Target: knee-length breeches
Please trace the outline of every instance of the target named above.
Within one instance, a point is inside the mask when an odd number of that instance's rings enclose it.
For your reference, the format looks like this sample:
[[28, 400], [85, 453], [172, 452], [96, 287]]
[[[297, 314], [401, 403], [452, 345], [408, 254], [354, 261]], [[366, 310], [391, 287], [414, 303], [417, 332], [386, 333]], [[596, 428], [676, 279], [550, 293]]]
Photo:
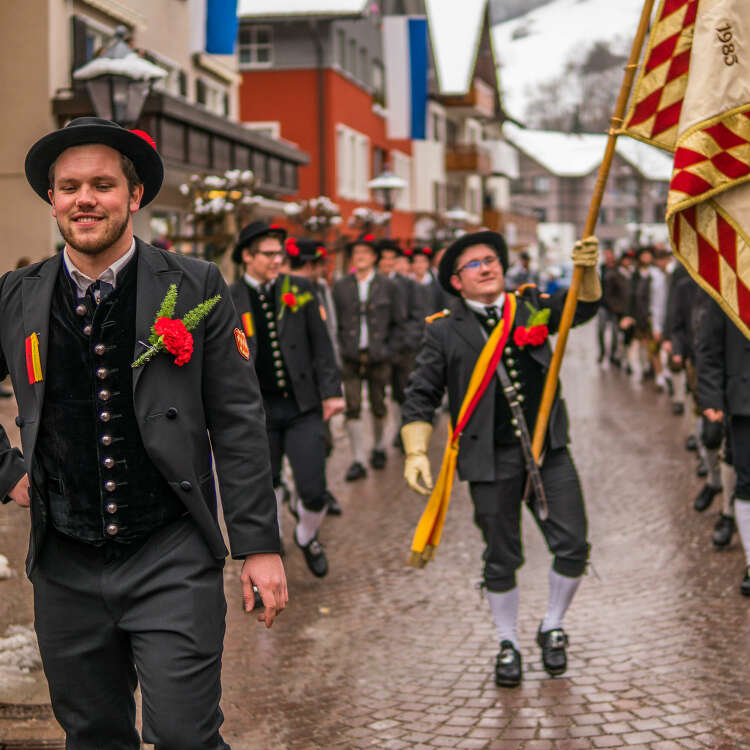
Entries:
[[[486, 545], [484, 556], [484, 583], [489, 591], [500, 592], [512, 589], [516, 584], [516, 571], [524, 562], [521, 538], [521, 508], [526, 481], [526, 473], [521, 446], [495, 446], [496, 478], [494, 482], [470, 482], [470, 491], [475, 510], [475, 521], [482, 532]], [[554, 556], [553, 568], [562, 575], [575, 578], [583, 574], [587, 563], [590, 546], [587, 540], [587, 522], [581, 488], [576, 469], [567, 447], [547, 452], [540, 470], [549, 508], [549, 518], [541, 522], [534, 508], [533, 514], [550, 550]]]

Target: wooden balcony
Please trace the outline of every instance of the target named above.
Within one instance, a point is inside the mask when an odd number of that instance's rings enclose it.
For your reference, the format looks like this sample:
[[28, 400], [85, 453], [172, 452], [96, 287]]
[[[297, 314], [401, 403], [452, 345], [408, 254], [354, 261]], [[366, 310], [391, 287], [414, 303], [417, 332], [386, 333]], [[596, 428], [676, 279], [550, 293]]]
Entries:
[[484, 209], [482, 217], [482, 224], [489, 229], [507, 235], [506, 238], [513, 247], [526, 246], [537, 241], [538, 219], [532, 215], [519, 213], [511, 211], [503, 211], [491, 209]]
[[446, 146], [445, 157], [445, 167], [448, 172], [463, 172], [484, 175], [492, 175], [492, 163], [491, 156], [488, 150], [478, 144], [458, 144]]
[[437, 100], [452, 112], [465, 117], [486, 118], [494, 118], [497, 96], [492, 87], [480, 79], [475, 78], [471, 88], [464, 96], [438, 96]]

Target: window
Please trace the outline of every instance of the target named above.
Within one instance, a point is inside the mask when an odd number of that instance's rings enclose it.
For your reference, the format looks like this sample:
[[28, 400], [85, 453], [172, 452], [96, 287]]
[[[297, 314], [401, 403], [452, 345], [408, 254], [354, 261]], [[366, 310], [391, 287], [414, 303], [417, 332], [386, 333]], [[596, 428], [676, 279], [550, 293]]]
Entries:
[[433, 201], [432, 210], [437, 213], [442, 212], [446, 210], [446, 200], [445, 202], [446, 194], [445, 185], [439, 182], [433, 182], [433, 196], [432, 194]]
[[599, 214], [599, 223], [603, 225], [608, 223], [609, 216], [608, 213], [607, 209], [603, 208], [601, 208]]
[[355, 77], [357, 73], [357, 47], [356, 40], [352, 39], [349, 42], [349, 53], [347, 70]]
[[547, 221], [547, 213], [546, 208], [538, 207], [534, 207], [532, 211], [537, 220], [542, 223]]
[[543, 175], [539, 175], [534, 177], [534, 192], [540, 194], [547, 194], [550, 190], [550, 180], [548, 176]]
[[458, 129], [455, 122], [448, 119], [446, 122], [446, 140], [449, 145], [455, 146], [458, 140]]
[[179, 75], [179, 79], [178, 83], [179, 89], [179, 95], [183, 97], [187, 97], [188, 91], [187, 73], [183, 70], [180, 70]]
[[431, 117], [432, 129], [432, 140], [438, 142], [442, 141], [442, 124], [440, 114], [433, 112]]
[[217, 115], [225, 115], [225, 90], [221, 87], [214, 85], [199, 77], [196, 77], [196, 102]]
[[207, 92], [205, 82], [200, 78], [196, 78], [196, 102], [201, 105], [205, 106], [207, 103]]
[[376, 146], [373, 150], [372, 173], [376, 176], [380, 174], [385, 170], [386, 158], [386, 151]]
[[85, 42], [86, 60], [90, 62], [97, 54], [101, 50], [110, 42], [112, 37], [99, 30], [93, 28], [87, 25], [85, 33]]
[[369, 200], [369, 191], [367, 185], [371, 175], [370, 160], [370, 141], [368, 137], [340, 123], [337, 127], [336, 164], [336, 181], [338, 194], [343, 198], [355, 200]]
[[239, 31], [238, 41], [239, 59], [239, 64], [241, 68], [271, 67], [273, 60], [273, 50], [272, 27], [268, 25], [254, 25], [252, 26], [242, 26]]
[[391, 160], [393, 173], [405, 181], [406, 185], [403, 189], [396, 192], [394, 205], [397, 210], [407, 211], [411, 210], [411, 157], [398, 151], [392, 151], [392, 156]]
[[653, 221], [656, 223], [662, 223], [665, 221], [666, 211], [666, 203], [654, 205], [654, 212]]
[[374, 91], [374, 101], [382, 106], [386, 106], [384, 83], [384, 70], [382, 62], [378, 60], [373, 60], [370, 67], [371, 84]]
[[367, 49], [361, 46], [359, 54], [360, 55], [359, 66], [359, 77], [362, 82], [366, 84], [369, 83]]
[[343, 29], [337, 29], [337, 61], [338, 65], [342, 70], [346, 70], [346, 36]]

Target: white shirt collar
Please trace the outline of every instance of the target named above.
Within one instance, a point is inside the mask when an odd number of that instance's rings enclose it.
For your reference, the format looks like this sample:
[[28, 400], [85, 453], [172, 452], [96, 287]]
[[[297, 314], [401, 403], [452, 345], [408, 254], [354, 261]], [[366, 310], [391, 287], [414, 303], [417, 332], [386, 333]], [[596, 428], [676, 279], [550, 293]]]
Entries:
[[[464, 298], [464, 301], [470, 309], [482, 315], [486, 315], [486, 309], [489, 305], [477, 301]], [[492, 305], [498, 308], [500, 314], [502, 315], [505, 297], [505, 292], [502, 292], [496, 299]]]
[[256, 279], [246, 272], [244, 274], [244, 279], [246, 283], [255, 289], [258, 290], [263, 286], [262, 282]]
[[368, 276], [361, 280], [359, 279], [355, 276], [357, 279], [358, 284], [362, 285], [362, 284], [366, 285], [370, 283], [373, 279], [375, 275], [375, 272], [373, 268], [369, 273]]
[[109, 283], [114, 288], [116, 285], [117, 274], [123, 269], [132, 258], [135, 252], [136, 244], [134, 237], [130, 248], [126, 253], [114, 262], [96, 279], [92, 279], [77, 268], [74, 264], [71, 259], [66, 245], [63, 251], [63, 261], [70, 277], [73, 281], [79, 293], [79, 296], [84, 296], [89, 286], [98, 280]]

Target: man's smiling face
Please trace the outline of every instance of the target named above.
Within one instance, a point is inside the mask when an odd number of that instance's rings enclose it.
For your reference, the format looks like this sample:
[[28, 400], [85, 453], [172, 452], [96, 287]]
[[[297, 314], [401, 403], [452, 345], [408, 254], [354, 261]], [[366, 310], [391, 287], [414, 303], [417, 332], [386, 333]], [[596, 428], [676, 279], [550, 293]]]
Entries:
[[136, 186], [131, 193], [123, 168], [121, 154], [111, 147], [99, 143], [68, 148], [60, 155], [54, 165], [54, 184], [49, 196], [60, 232], [71, 248], [87, 255], [98, 255], [111, 247], [121, 238], [128, 228], [131, 215], [138, 210], [143, 193], [143, 186]]

